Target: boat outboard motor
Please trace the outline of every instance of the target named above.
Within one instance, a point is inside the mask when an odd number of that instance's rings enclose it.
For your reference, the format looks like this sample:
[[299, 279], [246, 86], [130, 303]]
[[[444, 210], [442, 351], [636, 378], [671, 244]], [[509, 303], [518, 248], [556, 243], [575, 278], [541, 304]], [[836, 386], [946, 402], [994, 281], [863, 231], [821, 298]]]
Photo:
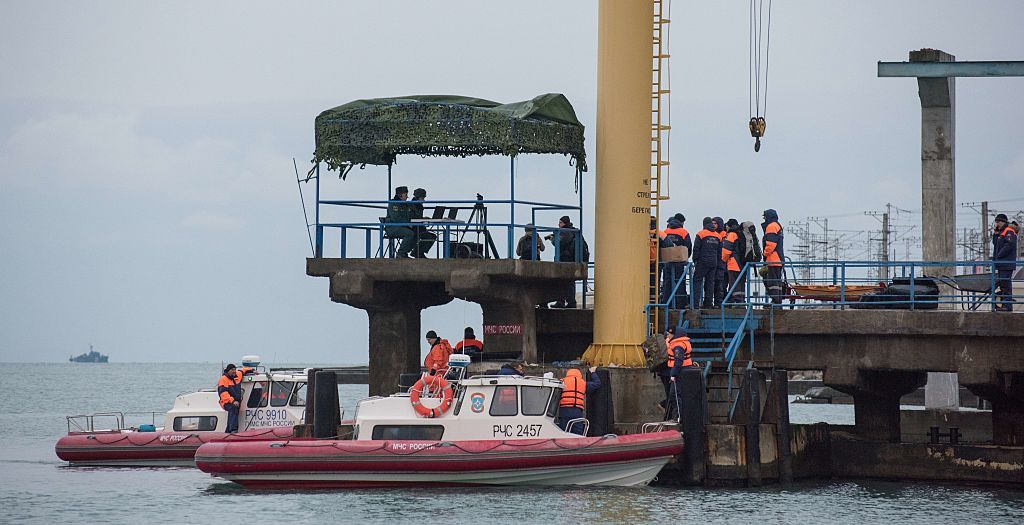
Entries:
[[465, 354], [454, 353], [449, 356], [448, 364], [449, 368], [445, 375], [445, 379], [450, 382], [458, 382], [465, 378], [471, 359], [469, 355]]

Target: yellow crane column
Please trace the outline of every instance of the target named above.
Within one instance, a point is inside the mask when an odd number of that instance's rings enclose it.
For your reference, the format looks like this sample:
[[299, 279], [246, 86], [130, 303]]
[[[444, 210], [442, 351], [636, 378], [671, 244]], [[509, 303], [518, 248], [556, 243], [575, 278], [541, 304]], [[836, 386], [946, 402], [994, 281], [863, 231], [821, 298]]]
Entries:
[[644, 308], [649, 298], [649, 245], [651, 149], [652, 22], [654, 15], [653, 2], [630, 0], [600, 0], [599, 9], [595, 215], [595, 294], [594, 341], [584, 355], [584, 359], [595, 365], [643, 366], [645, 361], [641, 345], [645, 338]]

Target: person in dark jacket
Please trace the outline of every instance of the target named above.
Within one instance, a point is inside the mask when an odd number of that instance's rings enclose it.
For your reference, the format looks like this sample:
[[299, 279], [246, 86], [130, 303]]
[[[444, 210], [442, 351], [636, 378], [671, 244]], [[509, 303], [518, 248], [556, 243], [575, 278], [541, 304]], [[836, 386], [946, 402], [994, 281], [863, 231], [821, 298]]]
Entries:
[[[587, 244], [580, 231], [575, 228], [568, 216], [563, 216], [559, 219], [558, 226], [559, 230], [557, 236], [550, 234], [545, 237], [555, 248], [557, 262], [589, 262], [589, 250]], [[575, 282], [573, 281], [566, 286], [565, 298], [556, 302], [554, 308], [577, 308]], [[577, 235], [581, 244], [580, 249], [582, 259], [578, 258], [577, 245]]]
[[[718, 267], [715, 276], [715, 285], [713, 306], [717, 308], [721, 306], [726, 291], [727, 273], [727, 261], [723, 261], [720, 256], [718, 263]], [[714, 217], [715, 232], [719, 235], [720, 242], [723, 242], [727, 234], [726, 225], [722, 217]]]
[[[417, 258], [424, 258], [436, 242], [437, 235], [427, 230], [425, 226], [415, 226], [413, 229], [416, 235], [416, 245], [412, 255]], [[418, 188], [413, 191], [413, 197], [409, 204], [412, 211], [412, 218], [420, 219], [424, 218], [424, 208], [423, 204], [427, 195], [426, 189]]]
[[522, 362], [516, 361], [514, 362], [506, 363], [499, 369], [498, 374], [500, 376], [524, 376], [524, 365]]
[[696, 239], [693, 244], [693, 254], [692, 259], [695, 265], [692, 290], [694, 305], [698, 308], [712, 308], [715, 294], [715, 280], [721, 258], [721, 239], [714, 229], [714, 222], [712, 218], [706, 216], [703, 220], [703, 229], [696, 235]]
[[1012, 274], [1016, 267], [1017, 246], [1018, 238], [1016, 231], [1008, 222], [1007, 216], [999, 213], [994, 220], [993, 245], [993, 252], [992, 259], [995, 263], [997, 295], [1000, 301], [994, 308], [995, 311], [1009, 312], [1013, 310]]
[[764, 234], [762, 241], [762, 253], [766, 268], [764, 281], [768, 296], [773, 304], [781, 304], [785, 291], [785, 284], [783, 264], [785, 259], [784, 252], [784, 233], [777, 212], [773, 209], [768, 209], [763, 212], [763, 220], [762, 227]]
[[[686, 289], [685, 275], [686, 261], [678, 261], [674, 262], [663, 262], [662, 267], [663, 276], [661, 296], [661, 303], [666, 304], [670, 302], [670, 294], [678, 281], [682, 280], [676, 293], [675, 297], [671, 298], [671, 308], [675, 308], [676, 303], [687, 301], [688, 297]], [[690, 235], [684, 226], [685, 216], [680, 212], [668, 218], [666, 229], [661, 232], [659, 243], [662, 248], [678, 246], [684, 246], [687, 250], [688, 254], [692, 253], [693, 246]]]
[[516, 249], [516, 254], [520, 260], [541, 260], [541, 255], [545, 248], [543, 240], [537, 233], [533, 224], [527, 224], [524, 230], [524, 235], [519, 239]]
[[[385, 232], [388, 237], [394, 239], [399, 239], [400, 243], [396, 254], [397, 258], [411, 258], [410, 252], [414, 249], [416, 238], [416, 231], [408, 224], [414, 216], [413, 208], [408, 202], [408, 187], [400, 186], [395, 188], [395, 194], [391, 199], [385, 219]], [[389, 225], [397, 223], [407, 223], [399, 225]]]
[[243, 396], [241, 384], [243, 373], [237, 370], [235, 364], [228, 364], [223, 371], [222, 375], [219, 379], [217, 386], [217, 391], [220, 404], [223, 409], [228, 412], [225, 432], [230, 433], [238, 432], [239, 422], [239, 418], [240, 402]]

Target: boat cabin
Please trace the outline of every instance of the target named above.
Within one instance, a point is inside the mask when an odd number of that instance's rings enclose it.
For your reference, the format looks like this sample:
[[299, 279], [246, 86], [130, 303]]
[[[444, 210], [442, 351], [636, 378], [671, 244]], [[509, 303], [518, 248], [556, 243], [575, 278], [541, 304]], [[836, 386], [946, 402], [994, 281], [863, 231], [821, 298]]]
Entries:
[[[307, 369], [270, 369], [260, 366], [259, 356], [244, 356], [242, 362], [242, 369], [252, 369], [243, 376], [241, 384], [243, 393], [239, 414], [239, 432], [283, 427], [289, 428], [304, 421], [307, 390]], [[142, 418], [139, 413], [109, 412], [67, 417], [69, 434], [100, 432], [225, 432], [227, 423], [227, 412], [221, 408], [216, 387], [178, 395], [171, 409], [165, 414], [163, 426], [157, 426], [158, 413], [146, 412]], [[96, 428], [96, 420], [109, 424], [110, 428]]]
[[[446, 380], [452, 389], [452, 405], [437, 417], [424, 417], [415, 410], [413, 391], [425, 384], [430, 388], [431, 382], [429, 375], [407, 392], [384, 397], [374, 397], [362, 400], [356, 406], [353, 440], [447, 440], [538, 439], [580, 437], [560, 429], [554, 421], [557, 416], [563, 385], [560, 380], [550, 377], [529, 377], [505, 375], [464, 377], [468, 359], [462, 364], [460, 354], [453, 354]], [[419, 402], [428, 409], [438, 408], [443, 402], [443, 394], [436, 397], [420, 397]], [[589, 424], [584, 418], [569, 423], [585, 434]]]
[[[239, 414], [239, 432], [278, 427], [290, 427], [303, 422], [305, 414], [307, 375], [305, 370], [265, 370], [257, 367], [255, 372], [244, 376], [241, 384], [243, 392]], [[171, 410], [167, 412], [162, 430], [196, 432], [225, 432], [228, 413], [220, 407], [217, 389], [204, 389], [200, 391], [178, 395]]]

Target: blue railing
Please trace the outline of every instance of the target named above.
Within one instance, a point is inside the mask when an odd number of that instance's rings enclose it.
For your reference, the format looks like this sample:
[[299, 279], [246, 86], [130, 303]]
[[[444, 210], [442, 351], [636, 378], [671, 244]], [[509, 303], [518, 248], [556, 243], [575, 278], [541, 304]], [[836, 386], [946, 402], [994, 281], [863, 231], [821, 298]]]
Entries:
[[[784, 265], [783, 292], [774, 303], [764, 288], [764, 280], [755, 278], [767, 266], [764, 262], [749, 263], [740, 271], [746, 280], [738, 280], [726, 291], [723, 309], [756, 306], [780, 308], [891, 309], [930, 310], [946, 304], [946, 309], [953, 308], [968, 310], [995, 310], [1024, 301], [1024, 261], [918, 261], [896, 262], [862, 261], [787, 261]], [[1001, 284], [1011, 289], [1014, 275], [1018, 280], [1014, 293], [1001, 294]]]
[[[539, 215], [555, 212], [570, 212], [582, 217], [580, 206], [531, 201], [477, 199], [415, 202], [383, 200], [319, 200], [316, 212], [314, 257], [324, 257], [328, 252], [324, 241], [336, 237], [325, 235], [330, 231], [336, 231], [337, 251], [331, 250], [340, 257], [384, 258], [394, 256], [398, 240], [388, 236], [387, 227], [406, 227], [418, 232], [430, 232], [436, 239], [430, 254], [439, 258], [474, 256], [486, 258], [515, 258], [516, 232], [525, 230], [528, 225], [514, 222], [490, 222], [486, 216], [490, 206], [509, 208], [509, 217], [514, 217], [515, 206], [529, 207], [532, 224], [537, 224]], [[575, 232], [575, 260], [583, 260], [583, 239], [577, 228], [559, 228], [555, 226], [534, 225], [531, 247], [532, 257], [537, 258], [537, 239], [547, 240], [554, 253], [550, 260], [560, 261], [561, 233]], [[400, 223], [384, 221], [388, 206], [397, 203], [408, 205], [412, 203], [423, 205], [425, 214], [441, 206], [446, 212], [457, 211], [437, 218], [429, 218]], [[376, 222], [322, 222], [323, 211], [320, 205], [366, 210], [377, 210]], [[505, 251], [499, 250], [493, 230], [505, 232]], [[465, 220], [456, 217], [460, 211], [471, 215]], [[357, 244], [355, 251], [349, 248], [354, 239]], [[476, 242], [465, 242], [466, 237], [472, 237]]]

